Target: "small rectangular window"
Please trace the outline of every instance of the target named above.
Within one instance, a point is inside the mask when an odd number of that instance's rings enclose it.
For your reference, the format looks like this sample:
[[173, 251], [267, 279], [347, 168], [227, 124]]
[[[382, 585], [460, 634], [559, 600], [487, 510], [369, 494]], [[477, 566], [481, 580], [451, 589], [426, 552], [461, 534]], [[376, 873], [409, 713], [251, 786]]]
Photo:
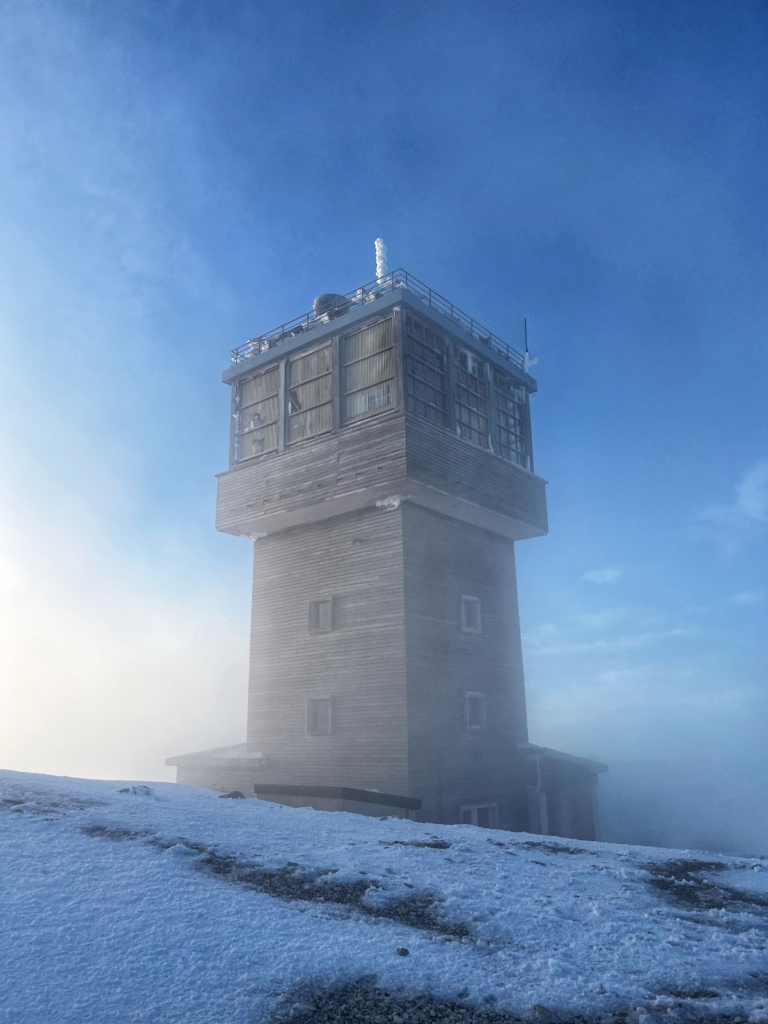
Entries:
[[478, 598], [465, 595], [461, 595], [461, 621], [463, 631], [481, 633], [481, 625], [480, 602]]
[[465, 695], [465, 713], [466, 727], [468, 731], [484, 731], [486, 727], [486, 721], [484, 695], [479, 692], [467, 692]]
[[498, 827], [498, 807], [494, 802], [489, 804], [474, 805], [466, 806], [461, 808], [461, 818], [462, 824], [471, 824], [479, 827], [494, 828]]
[[333, 625], [332, 604], [332, 600], [329, 598], [310, 602], [309, 609], [309, 630], [313, 633], [323, 633], [332, 631]]
[[307, 707], [306, 730], [308, 735], [322, 736], [331, 735], [333, 731], [333, 705], [332, 698], [312, 698], [307, 701]]

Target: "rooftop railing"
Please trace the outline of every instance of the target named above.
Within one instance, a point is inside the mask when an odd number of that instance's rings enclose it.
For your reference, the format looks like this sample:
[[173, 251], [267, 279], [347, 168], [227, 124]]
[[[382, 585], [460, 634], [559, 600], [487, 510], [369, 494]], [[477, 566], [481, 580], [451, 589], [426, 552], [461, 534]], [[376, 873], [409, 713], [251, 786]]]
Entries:
[[252, 339], [232, 350], [231, 362], [238, 364], [254, 356], [272, 349], [321, 323], [326, 323], [356, 307], [361, 306], [397, 289], [405, 289], [461, 327], [478, 341], [496, 351], [520, 367], [525, 365], [524, 355], [430, 287], [403, 269], [398, 269], [343, 295], [334, 295], [331, 303], [324, 306], [322, 312], [311, 311], [283, 324], [275, 329]]

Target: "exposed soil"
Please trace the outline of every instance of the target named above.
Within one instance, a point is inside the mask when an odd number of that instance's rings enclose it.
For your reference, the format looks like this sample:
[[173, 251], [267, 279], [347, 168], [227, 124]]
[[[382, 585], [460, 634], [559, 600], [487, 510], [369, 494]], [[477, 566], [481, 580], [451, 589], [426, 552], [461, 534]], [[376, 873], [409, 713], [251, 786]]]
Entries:
[[287, 995], [272, 1018], [271, 1024], [290, 1021], [294, 1024], [663, 1024], [745, 1024], [747, 1016], [737, 1013], [719, 1013], [701, 1004], [700, 999], [718, 997], [716, 992], [671, 993], [653, 1008], [633, 1007], [592, 1015], [555, 1011], [543, 1005], [533, 1005], [522, 1015], [496, 1009], [491, 1001], [478, 1006], [456, 1001], [438, 999], [422, 993], [398, 993], [384, 990], [365, 978], [358, 983], [322, 993], [305, 987]]
[[537, 849], [556, 854], [564, 853], [573, 855], [591, 852], [581, 848], [572, 847], [565, 844], [559, 844], [543, 841], [526, 841], [517, 845], [527, 849]]
[[449, 938], [463, 938], [471, 933], [465, 924], [446, 921], [440, 914], [440, 899], [424, 894], [395, 899], [383, 904], [366, 903], [366, 895], [372, 890], [382, 889], [380, 885], [369, 880], [349, 882], [335, 882], [329, 879], [334, 871], [312, 876], [291, 862], [278, 869], [266, 868], [242, 860], [232, 855], [222, 855], [211, 848], [185, 839], [167, 841], [143, 832], [100, 825], [90, 825], [83, 830], [87, 835], [119, 842], [134, 840], [162, 850], [183, 846], [197, 856], [193, 863], [195, 868], [228, 882], [244, 886], [281, 900], [343, 905], [369, 917], [394, 921], [416, 929], [426, 931]]
[[723, 883], [717, 883], [702, 876], [718, 873], [726, 869], [727, 865], [721, 862], [712, 862], [687, 859], [680, 859], [663, 862], [652, 862], [643, 866], [652, 876], [650, 884], [665, 895], [676, 906], [689, 911], [731, 910], [738, 911], [768, 908], [768, 897], [757, 893], [752, 893], [733, 888]]

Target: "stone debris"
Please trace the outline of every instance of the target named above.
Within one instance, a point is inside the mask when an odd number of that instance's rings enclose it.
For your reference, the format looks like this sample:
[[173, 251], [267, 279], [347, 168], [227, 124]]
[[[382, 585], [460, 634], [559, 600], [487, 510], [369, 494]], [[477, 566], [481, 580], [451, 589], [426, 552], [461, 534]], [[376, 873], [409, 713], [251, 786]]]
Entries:
[[430, 996], [423, 992], [391, 992], [372, 984], [368, 978], [359, 983], [328, 992], [314, 992], [304, 989], [287, 995], [270, 1019], [270, 1024], [420, 1024], [545, 1024], [747, 1024], [746, 1018], [738, 1013], [712, 1014], [700, 1006], [680, 1004], [653, 1008], [636, 1007], [588, 1016], [552, 1010], [541, 1004], [535, 1004], [523, 1015], [495, 1009], [491, 1002], [479, 1006]]
[[644, 866], [651, 876], [650, 884], [665, 895], [673, 904], [687, 911], [706, 911], [757, 907], [768, 908], [768, 897], [757, 893], [742, 891], [706, 878], [706, 874], [715, 874], [725, 870], [726, 865], [718, 861], [706, 861], [680, 858], [675, 860], [648, 863]]
[[353, 985], [331, 992], [311, 994], [305, 992], [287, 997], [273, 1018], [274, 1024], [285, 1021], [297, 1024], [532, 1024], [533, 1019], [494, 1010], [492, 1006], [482, 1008], [428, 996], [423, 991], [411, 994], [395, 993], [373, 986]]

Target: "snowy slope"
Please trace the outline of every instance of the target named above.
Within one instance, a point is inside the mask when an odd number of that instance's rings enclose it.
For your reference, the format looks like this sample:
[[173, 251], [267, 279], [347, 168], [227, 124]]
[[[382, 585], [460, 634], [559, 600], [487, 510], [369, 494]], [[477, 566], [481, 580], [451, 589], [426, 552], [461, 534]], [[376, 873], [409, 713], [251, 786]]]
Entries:
[[[296, 1020], [438, 1020], [482, 1010], [487, 1020], [768, 1021], [768, 860], [550, 839], [458, 826], [435, 826], [285, 808], [255, 800], [223, 799], [216, 793], [156, 783], [148, 790], [128, 784], [61, 779], [7, 772], [0, 774], [0, 1021], [4, 1024], [190, 1024], [253, 1024], [292, 1016]], [[384, 992], [397, 1001], [373, 1018], [369, 1004], [355, 1012], [353, 994]], [[323, 992], [338, 1009], [322, 1017]]]

